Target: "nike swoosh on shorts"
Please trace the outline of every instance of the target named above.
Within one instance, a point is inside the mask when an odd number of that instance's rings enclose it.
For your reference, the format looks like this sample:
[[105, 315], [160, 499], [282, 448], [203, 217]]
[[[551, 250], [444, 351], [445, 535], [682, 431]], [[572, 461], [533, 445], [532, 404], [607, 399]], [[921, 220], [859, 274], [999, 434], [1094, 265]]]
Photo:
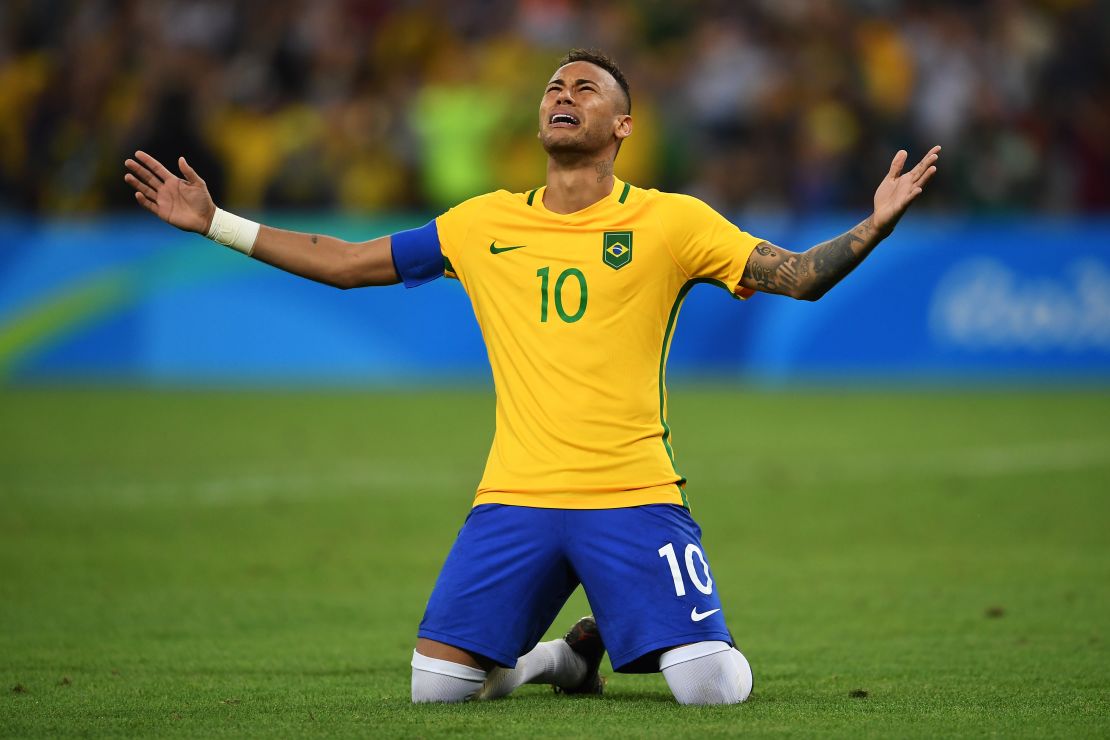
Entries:
[[720, 607], [703, 613], [698, 613], [697, 607], [693, 607], [690, 615], [691, 621], [699, 622], [721, 610]]

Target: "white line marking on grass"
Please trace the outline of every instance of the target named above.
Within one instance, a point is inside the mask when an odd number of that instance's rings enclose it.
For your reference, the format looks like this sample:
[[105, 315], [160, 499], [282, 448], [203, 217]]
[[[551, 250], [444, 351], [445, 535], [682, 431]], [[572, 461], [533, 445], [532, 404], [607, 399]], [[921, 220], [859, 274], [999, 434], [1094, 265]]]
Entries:
[[[216, 507], [276, 501], [302, 501], [340, 498], [360, 490], [372, 497], [388, 497], [391, 491], [457, 493], [460, 501], [471, 495], [477, 482], [470, 471], [412, 466], [401, 470], [396, 462], [350, 464], [337, 469], [334, 463], [323, 461], [320, 470], [281, 471], [278, 465], [273, 469], [241, 470], [218, 476], [171, 480], [164, 479], [115, 481], [103, 479], [82, 484], [24, 480], [14, 493], [35, 501], [53, 500], [80, 507], [130, 507], [194, 505]], [[808, 464], [791, 472], [801, 481], [847, 481], [910, 476], [918, 479], [944, 477], [985, 478], [1034, 473], [1072, 472], [1110, 466], [1110, 439], [1102, 438], [996, 445], [903, 454], [836, 454], [825, 452], [811, 457]], [[712, 486], [711, 478], [731, 479], [736, 468], [719, 463], [703, 470], [697, 478]], [[763, 462], [772, 470], [780, 461], [770, 456]]]
[[979, 448], [948, 454], [948, 459], [944, 460], [944, 472], [972, 477], [990, 477], [1037, 472], [1058, 472], [1080, 470], [1110, 464], [1110, 440], [1104, 439], [1078, 440]]
[[[834, 454], [826, 451], [811, 456], [804, 467], [792, 467], [791, 472], [801, 478], [821, 481], [870, 479], [887, 477], [912, 476], [916, 478], [947, 477], [986, 478], [1036, 473], [1071, 472], [1110, 466], [1110, 439], [1063, 440], [904, 453]], [[735, 467], [719, 468], [715, 466], [712, 473], [728, 478], [734, 475]], [[773, 469], [778, 461], [771, 456], [765, 460], [767, 469]]]
[[476, 482], [467, 475], [447, 470], [400, 471], [389, 467], [354, 466], [336, 470], [334, 464], [328, 464], [325, 471], [246, 471], [208, 478], [140, 481], [99, 481], [85, 485], [24, 485], [28, 494], [36, 499], [57, 498], [80, 505], [101, 506], [193, 505], [210, 506], [228, 506], [278, 500], [293, 501], [343, 497], [352, 491], [363, 490], [370, 496], [381, 496], [392, 490], [417, 491], [433, 489], [457, 489], [462, 499], [473, 492]]

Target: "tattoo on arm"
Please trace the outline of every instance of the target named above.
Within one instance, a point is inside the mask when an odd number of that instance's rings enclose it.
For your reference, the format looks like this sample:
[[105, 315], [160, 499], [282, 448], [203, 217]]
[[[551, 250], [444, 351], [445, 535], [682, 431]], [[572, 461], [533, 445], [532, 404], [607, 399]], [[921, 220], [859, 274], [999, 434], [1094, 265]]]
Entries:
[[[758, 285], [761, 290], [773, 291], [777, 266], [772, 262], [770, 266], [763, 260], [758, 261], [749, 259], [748, 263], [745, 269], [747, 275]], [[755, 250], [760, 256], [773, 258], [779, 255], [770, 243], [764, 242], [757, 246]]]
[[838, 278], [852, 269], [860, 261], [852, 246], [858, 243], [862, 244], [863, 240], [852, 233], [848, 232], [816, 246], [805, 253], [812, 256], [815, 277], [819, 279], [827, 279], [834, 276]]
[[318, 235], [313, 234], [315, 235], [311, 235], [310, 239], [313, 245], [317, 244], [318, 242]]
[[744, 277], [749, 286], [765, 292], [783, 294], [807, 300], [817, 300], [861, 262], [881, 240], [869, 218], [848, 232], [831, 240], [815, 246], [803, 253], [794, 253], [766, 242], [757, 246], [745, 269]]
[[745, 268], [744, 278], [758, 290], [770, 293], [792, 294], [812, 273], [808, 255], [792, 253], [768, 242], [761, 242], [755, 249], [755, 254], [749, 260]]

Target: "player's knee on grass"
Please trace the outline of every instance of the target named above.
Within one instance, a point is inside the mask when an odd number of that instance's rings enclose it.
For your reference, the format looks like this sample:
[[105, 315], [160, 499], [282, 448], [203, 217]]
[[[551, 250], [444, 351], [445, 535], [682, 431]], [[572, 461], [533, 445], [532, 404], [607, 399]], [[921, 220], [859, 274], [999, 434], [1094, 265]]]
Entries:
[[752, 691], [753, 677], [749, 664], [743, 654], [723, 641], [705, 641], [666, 651], [660, 658], [660, 668], [668, 685], [679, 704], [698, 705], [736, 704], [745, 701]]
[[450, 703], [466, 701], [475, 697], [482, 687], [486, 677], [485, 670], [425, 656], [413, 651], [411, 694], [413, 703]]

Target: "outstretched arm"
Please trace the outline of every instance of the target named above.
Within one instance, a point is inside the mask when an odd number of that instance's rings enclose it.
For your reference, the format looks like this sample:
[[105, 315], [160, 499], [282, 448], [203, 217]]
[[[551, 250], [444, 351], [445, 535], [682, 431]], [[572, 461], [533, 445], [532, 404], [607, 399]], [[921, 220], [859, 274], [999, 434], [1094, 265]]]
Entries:
[[890, 234], [899, 220], [935, 173], [940, 147], [936, 145], [910, 172], [900, 173], [908, 156], [904, 149], [895, 155], [889, 171], [875, 192], [873, 214], [849, 231], [829, 241], [817, 245], [804, 252], [797, 253], [766, 242], [759, 244], [750, 256], [740, 283], [744, 287], [764, 292], [781, 294], [804, 300], [816, 301], [861, 263], [878, 244]]
[[[261, 225], [253, 242], [242, 250], [257, 259], [299, 276], [340, 288], [395, 284], [400, 280], [393, 263], [391, 238], [386, 236], [368, 241], [354, 243], [328, 236], [288, 231]], [[137, 202], [164, 221], [182, 230], [208, 235], [218, 210], [204, 182], [182, 156], [177, 162], [183, 177], [177, 177], [151, 155], [138, 151], [133, 159], [127, 159], [125, 181], [134, 188]]]

